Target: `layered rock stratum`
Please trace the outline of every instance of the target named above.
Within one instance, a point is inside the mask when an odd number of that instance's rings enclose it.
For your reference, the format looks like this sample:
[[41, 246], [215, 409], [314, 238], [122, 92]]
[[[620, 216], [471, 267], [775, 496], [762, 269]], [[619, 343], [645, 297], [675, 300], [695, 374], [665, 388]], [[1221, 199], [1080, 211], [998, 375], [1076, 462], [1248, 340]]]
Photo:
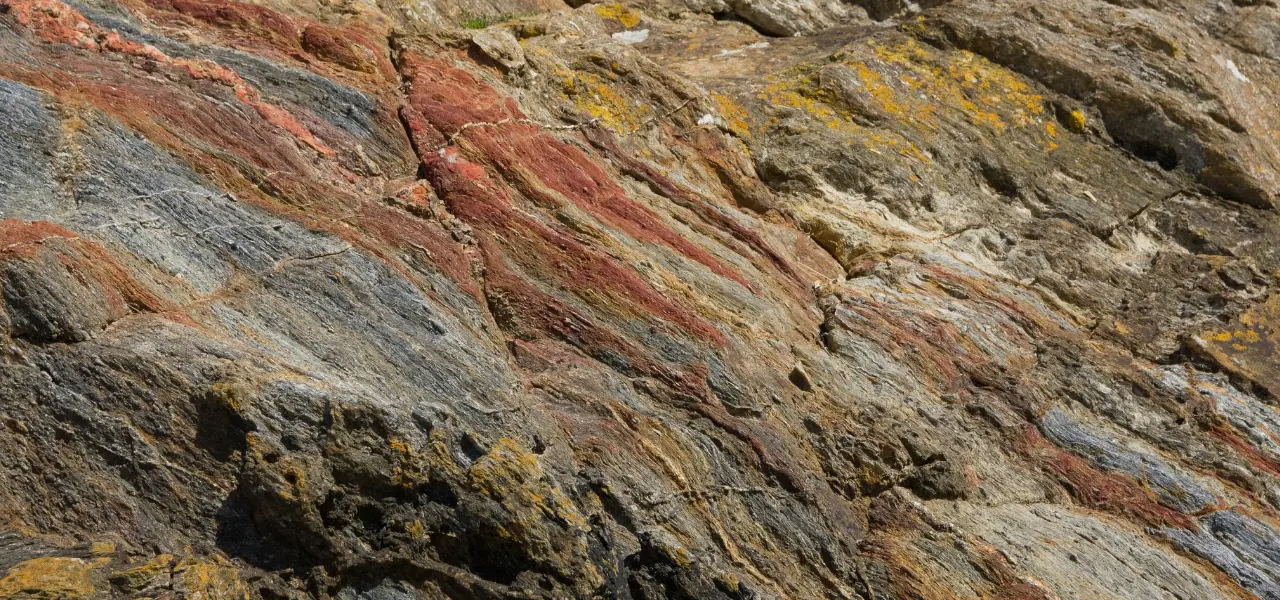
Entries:
[[1280, 9], [1273, 0], [669, 0], [572, 6], [549, 0], [0, 0], [0, 597], [33, 600], [109, 598], [402, 600], [447, 598], [922, 599], [1280, 599], [1280, 220]]

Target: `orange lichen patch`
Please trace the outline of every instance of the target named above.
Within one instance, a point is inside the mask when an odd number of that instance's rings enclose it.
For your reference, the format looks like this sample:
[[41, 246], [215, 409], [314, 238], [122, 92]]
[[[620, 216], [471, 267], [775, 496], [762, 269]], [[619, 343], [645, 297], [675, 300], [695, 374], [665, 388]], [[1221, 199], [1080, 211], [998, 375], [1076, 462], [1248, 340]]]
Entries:
[[1057, 447], [1047, 440], [1032, 425], [1024, 425], [1023, 436], [1015, 441], [1020, 451], [1030, 457], [1063, 485], [1076, 501], [1085, 506], [1127, 518], [1141, 524], [1154, 527], [1171, 526], [1194, 531], [1198, 530], [1197, 524], [1191, 517], [1161, 505], [1154, 493], [1129, 476], [1100, 471], [1081, 458]]
[[731, 98], [723, 94], [713, 93], [712, 97], [716, 102], [721, 116], [731, 131], [742, 137], [750, 136], [749, 114], [745, 109]]
[[209, 394], [210, 399], [238, 416], [242, 415], [247, 406], [245, 404], [246, 395], [241, 387], [230, 383], [220, 382], [212, 385]]
[[1237, 329], [1233, 331], [1229, 330], [1208, 336], [1208, 339], [1220, 342], [1232, 342], [1233, 347], [1242, 349], [1243, 344], [1252, 344], [1257, 343], [1261, 340], [1261, 336], [1256, 330], [1247, 330]]
[[561, 71], [556, 74], [561, 80], [563, 93], [575, 102], [578, 107], [607, 128], [620, 133], [627, 133], [634, 130], [652, 114], [652, 108], [647, 105], [633, 103], [615, 89], [614, 84], [606, 82], [597, 75], [586, 72]]
[[1280, 397], [1280, 334], [1275, 325], [1280, 319], [1280, 296], [1274, 296], [1265, 302], [1245, 312], [1230, 327], [1203, 333], [1196, 337], [1201, 349], [1211, 358], [1225, 369], [1238, 374], [1266, 388], [1273, 396]]
[[414, 520], [403, 524], [403, 531], [409, 535], [414, 540], [426, 540], [430, 535], [422, 521], [416, 519]]
[[1058, 137], [1057, 129], [1053, 123], [1050, 122], [1045, 124], [1045, 132], [1049, 139], [1045, 140], [1042, 145], [1046, 152], [1052, 151], [1058, 148], [1058, 144], [1052, 139]]
[[[470, 486], [501, 504], [508, 516], [497, 529], [497, 536], [517, 541], [526, 541], [546, 536], [538, 531], [550, 526], [576, 532], [586, 531], [587, 521], [571, 500], [545, 477], [537, 456], [526, 450], [513, 440], [502, 438], [484, 456], [478, 459], [467, 471]], [[558, 542], [577, 551], [585, 550], [581, 540], [563, 536]]]
[[[885, 82], [883, 77], [864, 63], [858, 62], [851, 65], [855, 70], [866, 92], [870, 94], [879, 104], [881, 109], [893, 116], [927, 120], [928, 114], [936, 108], [931, 106], [924, 106], [925, 112], [920, 114], [912, 113], [910, 106], [901, 102], [896, 91]], [[914, 80], [907, 79], [906, 81], [909, 85], [916, 84]]]
[[[392, 482], [405, 489], [411, 488], [422, 482], [426, 474], [421, 462], [417, 460], [414, 450], [408, 443], [393, 437], [388, 440], [391, 459], [394, 465], [392, 472]], [[417, 526], [421, 527], [420, 521]]]
[[[1044, 99], [1021, 77], [970, 52], [938, 50], [906, 39], [892, 43], [872, 41], [849, 46], [832, 56], [835, 64], [801, 66], [767, 85], [757, 96], [776, 106], [800, 110], [827, 127], [850, 138], [847, 144], [861, 143], [876, 153], [891, 152], [926, 162], [930, 159], [918, 148], [931, 136], [946, 130], [952, 136], [957, 122], [976, 127], [976, 136], [1002, 136], [1016, 130], [1032, 136], [1046, 152], [1058, 148], [1061, 134], [1056, 124], [1046, 121]], [[827, 68], [845, 68], [847, 72], [827, 78]], [[886, 123], [882, 126], [865, 125], [868, 120]], [[759, 126], [760, 131], [769, 128], [769, 122]]]
[[[926, 127], [937, 127], [936, 116], [941, 110], [959, 110], [972, 124], [983, 126], [997, 133], [1003, 133], [1010, 127], [1025, 127], [1035, 124], [1044, 110], [1043, 97], [1033, 92], [1029, 84], [1010, 71], [966, 51], [942, 52], [908, 39], [900, 44], [888, 45], [870, 42], [877, 61], [852, 63], [861, 71], [868, 66], [891, 73], [897, 70], [895, 78], [875, 79], [873, 93], [886, 113]], [[863, 75], [864, 83], [872, 75]]]
[[113, 586], [120, 590], [128, 592], [145, 589], [157, 583], [168, 584], [165, 580], [170, 572], [175, 558], [169, 554], [160, 554], [146, 563], [121, 571], [113, 573], [109, 578]]
[[917, 147], [915, 143], [895, 132], [875, 133], [859, 137], [862, 143], [870, 152], [881, 153], [887, 150], [902, 156], [916, 159], [923, 162], [930, 162], [929, 158]]
[[231, 88], [239, 100], [253, 108], [264, 120], [290, 133], [298, 140], [323, 155], [333, 155], [334, 151], [321, 141], [300, 121], [286, 110], [263, 100], [260, 93], [233, 71], [209, 60], [171, 57], [153, 46], [124, 39], [116, 32], [107, 32], [87, 20], [75, 9], [57, 0], [0, 0], [0, 5], [14, 13], [19, 24], [26, 26], [47, 41], [68, 44], [88, 50], [104, 53], [116, 53], [148, 59], [175, 67], [196, 79], [212, 81]]
[[640, 24], [641, 18], [640, 12], [621, 3], [594, 4], [593, 10], [602, 18], [617, 21], [625, 28], [631, 28]]
[[173, 568], [173, 576], [181, 582], [174, 587], [185, 591], [185, 597], [193, 599], [248, 600], [252, 596], [247, 585], [240, 579], [238, 569], [220, 557], [216, 556], [210, 559], [186, 558]]
[[847, 113], [840, 112], [832, 105], [829, 93], [816, 87], [813, 79], [808, 76], [802, 76], [797, 78], [774, 82], [764, 88], [756, 97], [775, 105], [797, 109], [805, 112], [832, 129], [852, 128], [855, 130], [860, 128], [849, 120]]
[[110, 561], [103, 557], [91, 562], [76, 558], [45, 557], [33, 559], [20, 563], [9, 570], [7, 575], [0, 582], [0, 598], [19, 598], [73, 600], [88, 599], [93, 597], [96, 590], [93, 580], [93, 570]]
[[[469, 470], [469, 474], [473, 482], [488, 495], [500, 497], [506, 493], [523, 491], [524, 484], [538, 480], [543, 475], [537, 457], [525, 450], [516, 441], [502, 437], [485, 456], [475, 462]], [[535, 500], [542, 500], [535, 496]]]
[[[757, 97], [776, 106], [796, 109], [806, 113], [826, 127], [850, 138], [847, 144], [860, 143], [870, 151], [877, 153], [888, 152], [929, 163], [929, 158], [909, 139], [900, 132], [886, 129], [869, 129], [853, 121], [851, 112], [830, 92], [819, 87], [813, 76], [805, 75], [769, 84]], [[856, 69], [874, 94], [880, 93], [883, 101], [891, 101], [889, 88], [881, 83], [880, 75], [864, 67]], [[904, 115], [911, 117], [911, 112], [892, 103]], [[764, 123], [758, 128], [761, 132], [765, 131], [774, 123]]]

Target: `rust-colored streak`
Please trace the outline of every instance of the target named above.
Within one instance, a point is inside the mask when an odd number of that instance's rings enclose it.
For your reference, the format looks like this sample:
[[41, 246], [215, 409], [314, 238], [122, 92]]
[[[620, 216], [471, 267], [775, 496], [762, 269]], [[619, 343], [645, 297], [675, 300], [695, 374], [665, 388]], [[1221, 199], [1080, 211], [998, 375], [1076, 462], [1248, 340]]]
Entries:
[[[104, 54], [117, 54], [145, 59], [169, 66], [194, 79], [214, 82], [230, 89], [239, 101], [252, 108], [267, 122], [287, 132], [299, 141], [322, 155], [333, 155], [334, 151], [317, 137], [296, 117], [284, 109], [263, 99], [259, 91], [233, 71], [209, 60], [171, 57], [153, 46], [124, 39], [116, 32], [107, 32], [87, 20], [75, 9], [57, 0], [0, 0], [0, 4], [14, 14], [18, 23], [30, 29], [37, 35], [49, 42], [65, 44]], [[111, 66], [113, 71], [119, 67]]]
[[503, 240], [504, 252], [494, 249], [486, 254], [486, 262], [491, 263], [496, 259], [489, 254], [508, 256], [526, 269], [540, 274], [546, 280], [557, 282], [589, 302], [593, 300], [591, 294], [603, 292], [608, 294], [610, 302], [619, 306], [631, 306], [634, 315], [657, 318], [655, 324], [673, 323], [697, 339], [708, 340], [717, 345], [725, 345], [725, 339], [717, 329], [658, 294], [634, 272], [621, 266], [612, 258], [588, 247], [574, 238], [513, 209], [508, 191], [494, 182], [482, 167], [459, 157], [451, 151], [441, 155], [427, 155], [423, 161], [433, 185], [452, 214], [478, 230], [490, 233], [488, 239]]
[[1077, 501], [1088, 507], [1133, 520], [1141, 524], [1154, 527], [1170, 526], [1198, 532], [1198, 526], [1191, 517], [1160, 505], [1154, 493], [1131, 478], [1123, 475], [1105, 473], [1095, 468], [1083, 459], [1058, 448], [1048, 441], [1033, 426], [1026, 424], [1019, 445], [1024, 453], [1031, 457], [1058, 480]]
[[133, 310], [161, 313], [175, 311], [178, 307], [158, 297], [137, 281], [100, 245], [48, 221], [25, 222], [18, 219], [0, 220], [0, 262], [11, 260], [39, 260], [42, 254], [50, 255], [75, 278], [99, 292], [113, 319], [123, 317]]
[[526, 196], [554, 203], [547, 197], [552, 191], [601, 221], [617, 227], [636, 240], [666, 246], [686, 257], [702, 264], [715, 273], [749, 288], [749, 284], [743, 278], [705, 250], [698, 247], [663, 223], [653, 212], [627, 196], [623, 189], [602, 169], [578, 148], [538, 131], [536, 127], [518, 124], [497, 129], [493, 127], [468, 131], [468, 141], [475, 144]]
[[[447, 135], [455, 135], [469, 123], [493, 123], [526, 118], [513, 99], [505, 97], [470, 73], [439, 59], [426, 57], [407, 51], [400, 58], [402, 75], [408, 83], [408, 104], [437, 129]], [[433, 152], [437, 147], [419, 147], [420, 152]]]
[[[705, 221], [740, 240], [762, 255], [782, 273], [797, 283], [803, 282], [788, 261], [770, 247], [759, 234], [746, 228], [694, 193], [683, 188], [648, 164], [624, 152], [618, 145], [612, 133], [606, 129], [594, 127], [586, 131], [588, 139], [617, 163], [623, 172], [649, 184], [657, 193], [683, 207], [692, 211]], [[722, 147], [705, 152], [703, 156], [710, 156], [713, 162], [716, 151], [724, 151]]]

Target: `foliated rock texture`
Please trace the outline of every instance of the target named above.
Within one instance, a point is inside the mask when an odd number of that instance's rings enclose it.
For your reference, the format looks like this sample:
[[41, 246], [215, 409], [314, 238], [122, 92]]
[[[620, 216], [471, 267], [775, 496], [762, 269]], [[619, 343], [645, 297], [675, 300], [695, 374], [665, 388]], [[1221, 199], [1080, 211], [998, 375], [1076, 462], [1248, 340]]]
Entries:
[[501, 598], [738, 599], [1280, 599], [1280, 302], [1275, 286], [1280, 273], [1280, 11], [1273, 2], [947, 0], [674, 0], [597, 4], [551, 0], [0, 0], [0, 599], [292, 599], [381, 600]]

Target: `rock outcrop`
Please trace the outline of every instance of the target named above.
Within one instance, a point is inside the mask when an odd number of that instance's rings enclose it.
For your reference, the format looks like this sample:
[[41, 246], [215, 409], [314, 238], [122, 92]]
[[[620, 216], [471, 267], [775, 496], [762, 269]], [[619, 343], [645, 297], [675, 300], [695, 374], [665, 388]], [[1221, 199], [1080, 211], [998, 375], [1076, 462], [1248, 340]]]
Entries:
[[865, 598], [1136, 599], [1280, 598], [1280, 295], [1280, 9], [1272, 2], [949, 0], [677, 0], [600, 4], [543, 0], [0, 0], [0, 598], [213, 598], [381, 600], [425, 598]]

